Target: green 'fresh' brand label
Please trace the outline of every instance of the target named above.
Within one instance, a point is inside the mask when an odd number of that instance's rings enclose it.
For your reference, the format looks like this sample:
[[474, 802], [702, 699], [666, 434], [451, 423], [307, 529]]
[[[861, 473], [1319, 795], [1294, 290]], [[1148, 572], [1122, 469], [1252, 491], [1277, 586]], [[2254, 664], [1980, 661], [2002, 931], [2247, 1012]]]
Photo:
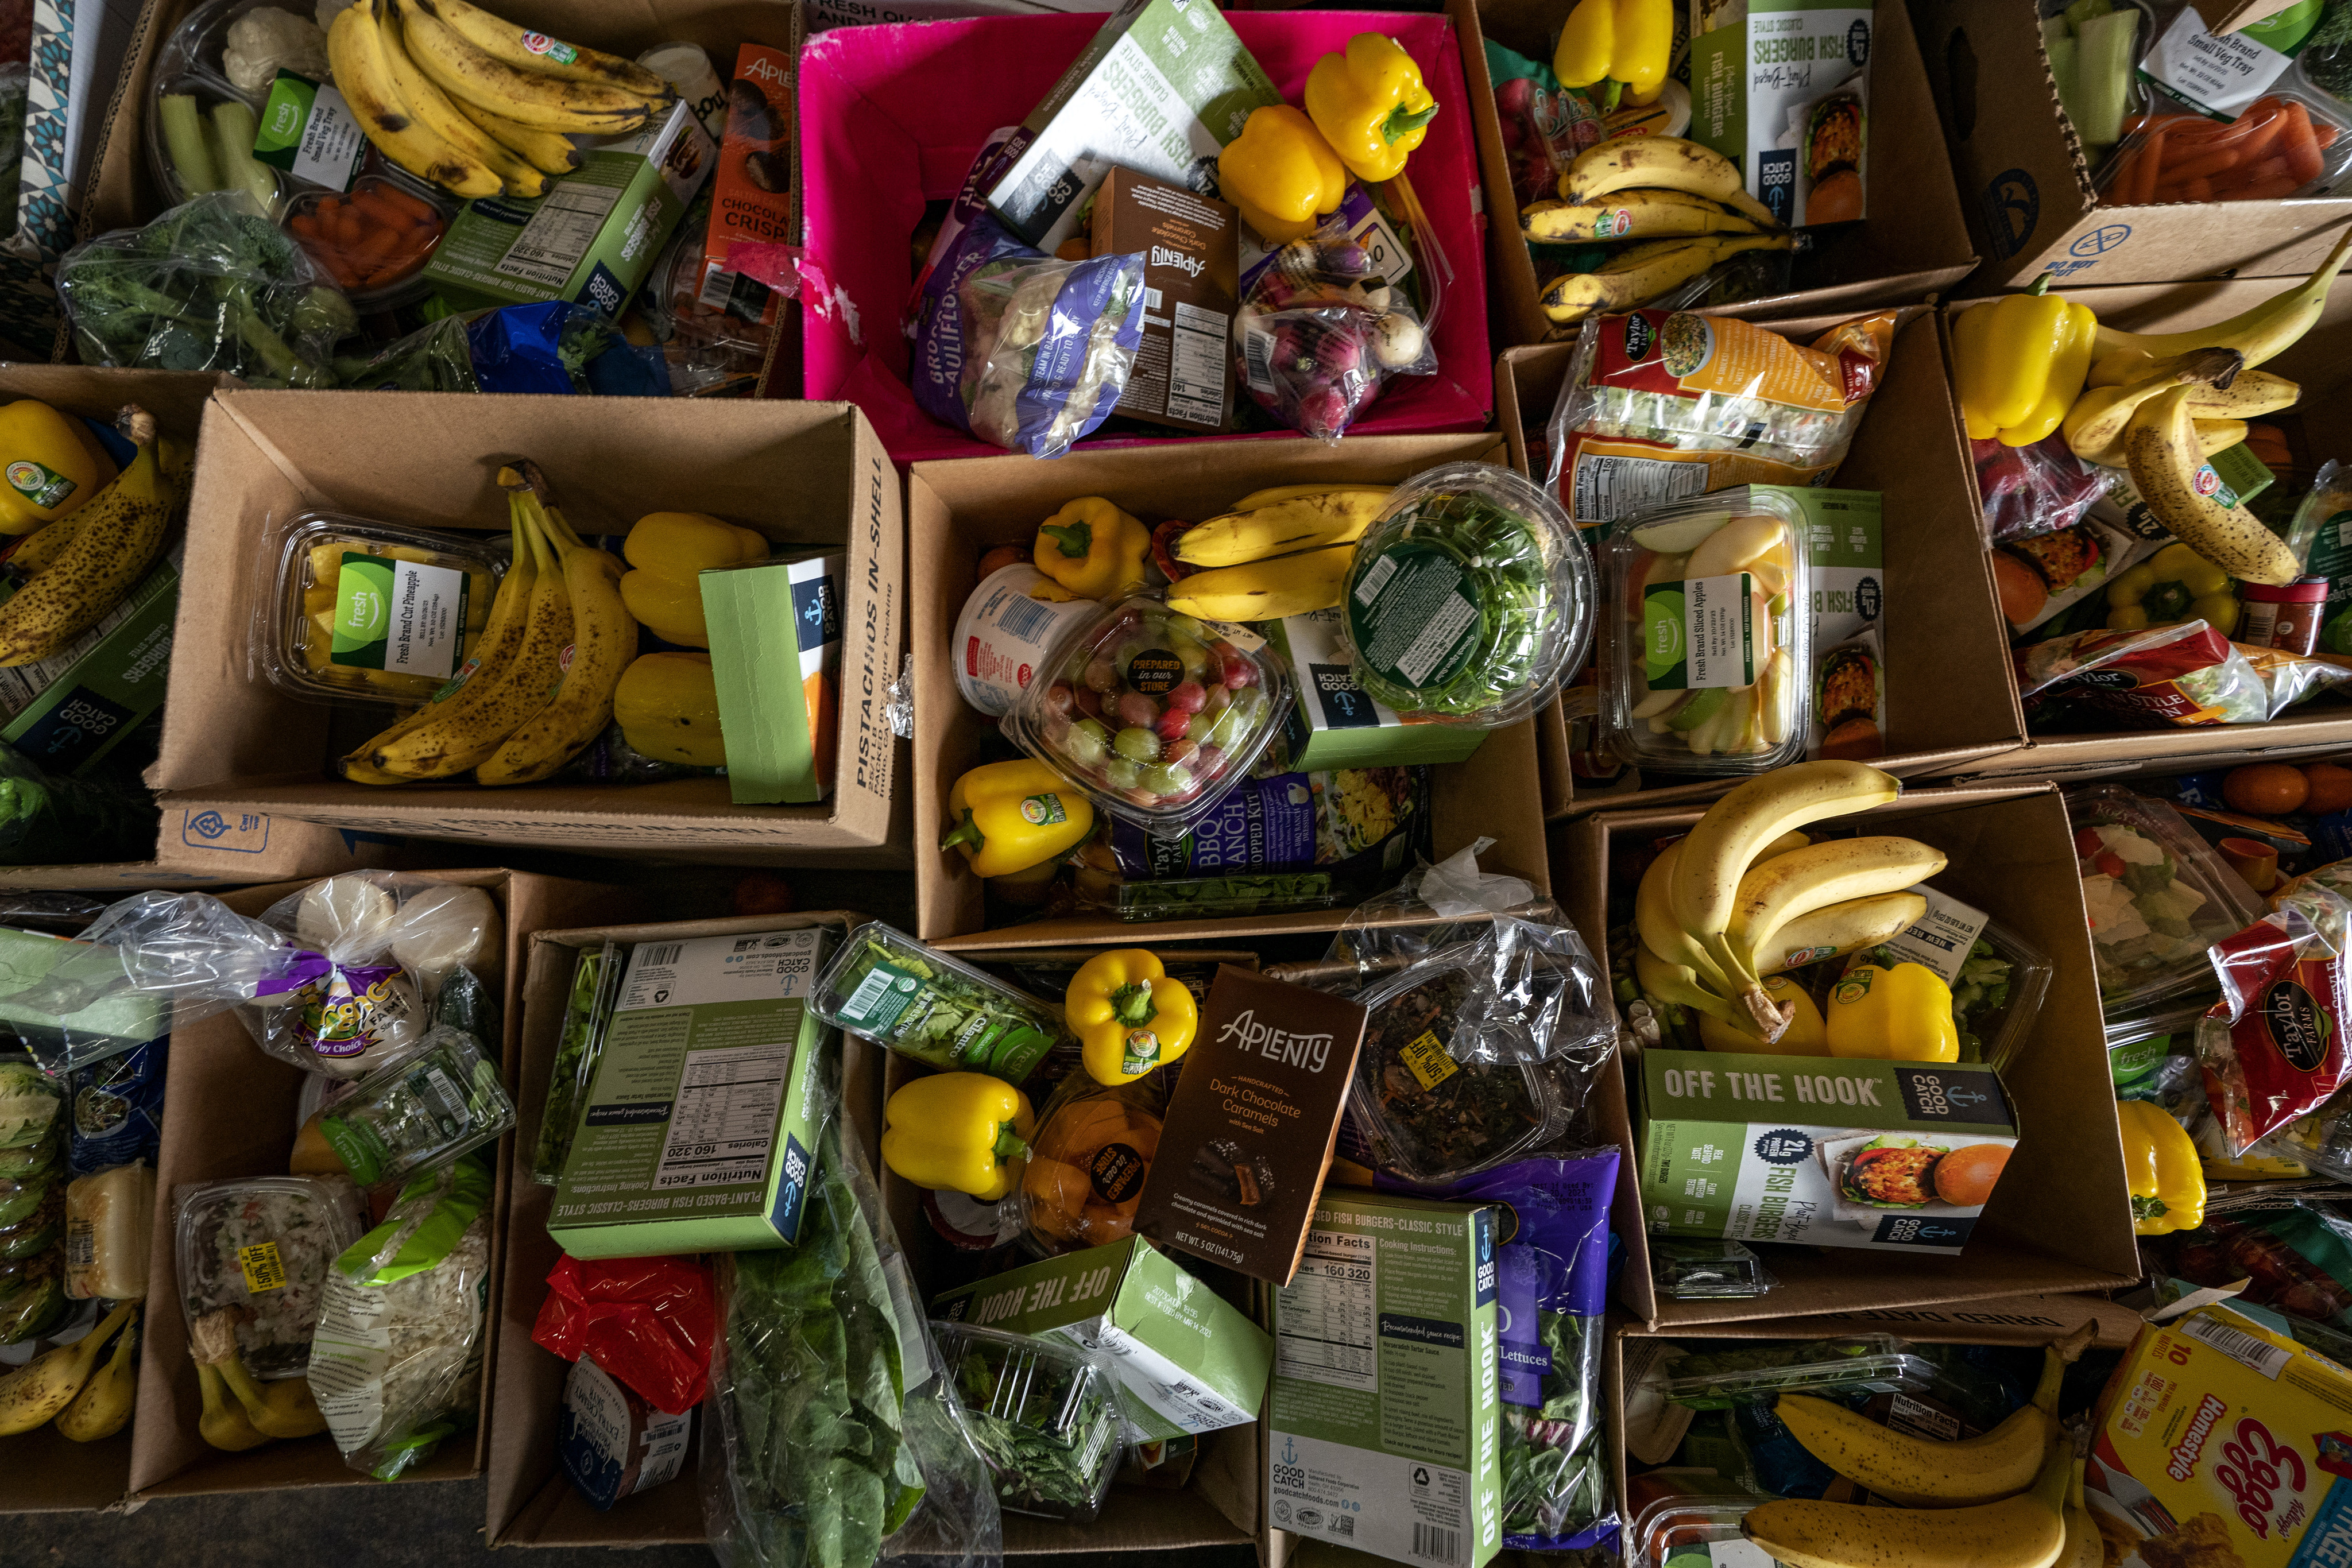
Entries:
[[1759, 612], [1752, 577], [1744, 572], [1723, 576], [1652, 583], [1643, 592], [1643, 614], [1644, 675], [1654, 691], [1753, 686], [1758, 667]]
[[458, 668], [471, 580], [464, 570], [346, 550], [336, 579], [336, 599], [330, 658], [332, 664], [446, 680]]

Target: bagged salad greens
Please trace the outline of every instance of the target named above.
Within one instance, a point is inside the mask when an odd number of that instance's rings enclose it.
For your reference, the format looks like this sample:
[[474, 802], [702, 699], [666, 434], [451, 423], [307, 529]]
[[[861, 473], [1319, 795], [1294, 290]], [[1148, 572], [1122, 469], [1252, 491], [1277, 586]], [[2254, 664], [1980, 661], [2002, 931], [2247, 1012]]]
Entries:
[[2231, 643], [2200, 619], [2132, 631], [2092, 629], [2014, 649], [2017, 685], [2032, 720], [2037, 701], [2054, 695], [2124, 720], [2134, 728], [2263, 723], [2330, 686], [2352, 679], [2352, 671], [2280, 649]]
[[1062, 1340], [1005, 1333], [964, 1324], [935, 1322], [930, 1329], [963, 1402], [965, 1425], [995, 1480], [1003, 1510], [1084, 1523], [1098, 1516], [1127, 1449], [1115, 1381], [1095, 1354]]
[[853, 932], [818, 978], [811, 1009], [826, 1022], [865, 1036], [938, 1071], [981, 1071], [1016, 1084], [1027, 1080], [1050, 1051], [1068, 1038], [1058, 1010], [881, 923], [870, 922]]

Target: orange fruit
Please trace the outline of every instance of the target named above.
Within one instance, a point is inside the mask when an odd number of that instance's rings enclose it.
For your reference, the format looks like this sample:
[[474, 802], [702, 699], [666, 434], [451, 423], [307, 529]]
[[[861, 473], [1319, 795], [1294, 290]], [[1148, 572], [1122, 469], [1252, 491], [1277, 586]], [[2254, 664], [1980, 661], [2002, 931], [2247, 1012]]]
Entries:
[[2285, 763], [2251, 764], [2231, 769], [2223, 781], [2224, 800], [2235, 810], [2263, 817], [2283, 815], [2301, 810], [2310, 791], [2310, 785], [2301, 770]]
[[2315, 816], [2330, 815], [2352, 809], [2352, 769], [2334, 763], [2317, 763], [2305, 766], [2301, 768], [2308, 786], [2308, 794], [2302, 809], [2308, 814]]

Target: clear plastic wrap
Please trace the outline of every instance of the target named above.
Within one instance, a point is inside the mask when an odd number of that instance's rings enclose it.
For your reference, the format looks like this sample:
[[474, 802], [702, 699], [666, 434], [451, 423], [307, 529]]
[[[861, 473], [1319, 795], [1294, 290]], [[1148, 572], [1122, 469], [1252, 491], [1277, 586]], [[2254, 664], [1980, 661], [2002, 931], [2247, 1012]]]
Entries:
[[1108, 1357], [1060, 1340], [1013, 1334], [960, 1323], [932, 1322], [931, 1333], [961, 1396], [966, 1427], [992, 1475], [1002, 1510], [1085, 1524], [1099, 1515], [1126, 1452], [1125, 1427]]
[[1970, 440], [1987, 538], [1991, 544], [2028, 538], [2077, 526], [2112, 483], [2114, 473], [2085, 463], [2074, 455], [2061, 434], [2028, 446], [2011, 446], [1994, 439]]
[[2169, 805], [2109, 784], [2070, 792], [2067, 799], [2105, 1010], [2117, 1019], [2213, 983], [2206, 947], [2253, 924], [2263, 913], [2260, 900]]
[[1041, 1257], [1121, 1241], [1130, 1236], [1150, 1170], [1158, 1152], [1166, 1105], [1164, 1075], [1158, 1074], [1117, 1085], [1100, 1085], [1082, 1071], [1069, 1073], [1038, 1112], [1020, 1192], [1024, 1228], [1022, 1239], [1026, 1249]]
[[478, 1404], [491, 1254], [491, 1173], [481, 1161], [467, 1160], [418, 1177], [404, 1187], [380, 1225], [338, 1256], [326, 1275], [305, 1375], [330, 1431], [351, 1468], [387, 1481], [430, 1458], [444, 1438], [473, 1424]]
[[1178, 839], [1219, 809], [1227, 794], [1246, 778], [1291, 713], [1288, 664], [1248, 628], [1192, 619], [1151, 599], [1133, 598], [1110, 605], [1064, 631], [1044, 663], [1052, 678], [1029, 680], [1003, 722], [1005, 735], [1023, 749], [1085, 790], [1102, 811], [1135, 824], [1157, 839]]
[[2352, 1076], [2352, 1042], [2345, 1033], [2352, 1010], [2352, 904], [2326, 887], [2310, 883], [2283, 907], [2210, 946], [2209, 956], [2221, 986], [2221, 1000], [2199, 1024], [2196, 1049], [2205, 1070], [2207, 1092], [2224, 1145], [2233, 1157], [2243, 1157], [2262, 1140], [2324, 1106]]
[[2150, 112], [2126, 119], [2126, 137], [2098, 173], [2096, 187], [2102, 199], [2115, 205], [2279, 199], [2321, 193], [2352, 163], [2352, 141], [2342, 110], [2324, 94], [2278, 89], [2257, 99], [2226, 122], [2190, 109], [2165, 94], [2151, 94]]
[[1591, 648], [1596, 612], [1593, 564], [1583, 538], [1562, 508], [1533, 483], [1509, 469], [1487, 463], [1455, 461], [1425, 470], [1398, 486], [1357, 544], [1342, 590], [1351, 673], [1365, 693], [1412, 722], [1438, 722], [1493, 730], [1517, 722], [1549, 702], [1560, 685], [1573, 679]]
[[[1894, 1335], [1874, 1334], [1694, 1353], [1677, 1361], [1661, 1386], [1667, 1400], [1699, 1409], [1729, 1409], [1744, 1400], [1788, 1393], [1846, 1394], [1856, 1393], [1916, 1394], [1947, 1392], [1952, 1382], [1936, 1363]], [[1974, 1404], [1974, 1396], [1958, 1391], [1958, 1404]]]
[[1025, 1082], [1052, 1049], [1070, 1040], [1057, 1008], [1029, 996], [880, 922], [870, 922], [853, 931], [816, 980], [810, 1009], [827, 1022], [880, 1043], [938, 1071], [984, 1071], [1017, 1084]]
[[1140, 340], [1145, 298], [1143, 254], [1067, 262], [1031, 254], [1032, 259], [1006, 256], [977, 267], [959, 284], [962, 422], [973, 436], [1039, 458], [1056, 457], [1107, 419], [1125, 389]]
[[604, 1032], [611, 1020], [630, 953], [635, 949], [609, 940], [600, 946], [579, 949], [541, 1121], [533, 1144], [532, 1175], [535, 1182], [551, 1187], [558, 1185], [604, 1047]]
[[1390, 376], [1434, 374], [1439, 367], [1425, 324], [1401, 287], [1392, 287], [1371, 255], [1358, 242], [1343, 212], [1329, 218], [1312, 235], [1278, 246], [1248, 281], [1234, 330], [1235, 373], [1239, 387], [1280, 423], [1327, 443], [1337, 444], [1358, 415], [1376, 401]]
[[287, 1176], [183, 1186], [173, 1192], [177, 1284], [197, 1361], [208, 1365], [236, 1358], [254, 1378], [281, 1381], [304, 1375], [328, 1271], [337, 1258], [363, 1234], [364, 1225], [359, 1197], [348, 1179]]
[[1812, 579], [1805, 513], [1784, 495], [1742, 487], [1629, 513], [1601, 547], [1612, 613], [1602, 646], [1604, 722], [1609, 743], [1627, 762], [1672, 773], [1742, 774], [1767, 770], [1801, 758], [1812, 720]]
[[[2090, 630], [2051, 639], [2012, 651], [2020, 698], [2029, 703], [2063, 683], [2074, 683], [2059, 696], [2116, 715], [2135, 728], [2264, 723], [2328, 686], [2352, 680], [2352, 669], [2279, 649], [2231, 643], [2201, 619], [2136, 630]], [[2093, 671], [2103, 672], [2096, 680], [2084, 680]]]
[[414, 706], [427, 701], [462, 668], [467, 650], [487, 621], [496, 588], [507, 567], [504, 540], [383, 524], [332, 512], [305, 511], [287, 518], [275, 531], [276, 588], [257, 601], [248, 668], [282, 692], [314, 702], [378, 701]]
[[467, 1031], [436, 1025], [412, 1046], [395, 1052], [320, 1117], [320, 1133], [356, 1182], [364, 1186], [401, 1180], [446, 1166], [502, 1134], [515, 1124], [515, 1109], [500, 1082], [497, 1065]]
[[1759, 1255], [1738, 1241], [1660, 1238], [1649, 1239], [1654, 1283], [1659, 1294], [1675, 1301], [1745, 1300], [1765, 1296], [1780, 1283]]
[[721, 1330], [712, 1354], [710, 1407], [701, 1449], [701, 1487], [709, 1541], [722, 1568], [867, 1568], [871, 1564], [977, 1568], [1002, 1556], [1003, 1531], [993, 1483], [964, 1425], [961, 1404], [908, 1285], [905, 1259], [854, 1131], [835, 1105], [817, 1137], [816, 1167], [798, 1244], [785, 1249], [722, 1255], [717, 1269]]

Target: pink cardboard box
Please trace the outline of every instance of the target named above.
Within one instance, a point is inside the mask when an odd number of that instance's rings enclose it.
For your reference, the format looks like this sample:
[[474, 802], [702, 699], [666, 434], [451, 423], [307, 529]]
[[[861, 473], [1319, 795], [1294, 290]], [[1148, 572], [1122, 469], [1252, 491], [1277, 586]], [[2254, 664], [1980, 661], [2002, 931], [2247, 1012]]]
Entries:
[[[910, 348], [900, 323], [918, 263], [910, 239], [929, 200], [951, 198], [989, 132], [1020, 124], [1094, 37], [1103, 18], [1083, 15], [994, 17], [840, 28], [810, 39], [801, 61], [805, 397], [858, 403], [898, 463], [1001, 454], [923, 413], [905, 382]], [[1396, 377], [1349, 433], [1367, 435], [1483, 430], [1493, 404], [1477, 163], [1458, 39], [1444, 15], [1318, 11], [1229, 13], [1225, 18], [1287, 100], [1299, 103], [1312, 65], [1363, 30], [1389, 33], [1415, 58], [1442, 109], [1407, 169], [1443, 262], [1433, 268], [1443, 298], [1433, 336], [1441, 368], [1431, 377]], [[1094, 437], [1085, 446], [1129, 444]]]

